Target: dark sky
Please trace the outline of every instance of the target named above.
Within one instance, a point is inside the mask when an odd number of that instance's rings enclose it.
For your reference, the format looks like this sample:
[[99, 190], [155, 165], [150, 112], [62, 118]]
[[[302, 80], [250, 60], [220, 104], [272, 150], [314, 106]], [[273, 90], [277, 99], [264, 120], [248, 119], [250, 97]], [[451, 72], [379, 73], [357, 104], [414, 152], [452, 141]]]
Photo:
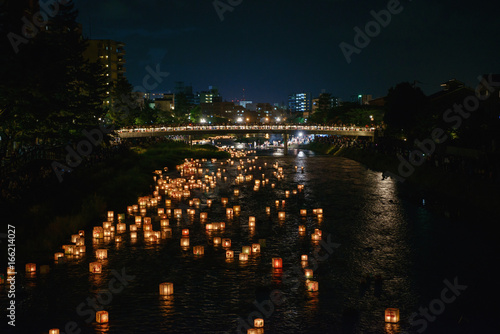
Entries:
[[384, 96], [389, 88], [400, 82], [418, 80], [424, 92], [428, 94], [438, 91], [440, 83], [455, 78], [475, 87], [477, 76], [486, 73], [500, 73], [500, 34], [498, 29], [500, 1], [400, 0], [401, 13], [392, 15], [390, 23], [371, 39], [370, 43], [357, 54], [353, 54], [349, 65], [338, 45], [343, 42], [354, 45], [355, 27], [359, 26], [364, 32], [366, 23], [374, 20], [370, 12], [384, 9], [395, 0], [312, 0], [308, 1], [282, 0], [219, 0], [224, 3], [241, 3], [225, 13], [221, 22], [211, 0], [75, 0], [85, 35], [94, 39], [114, 39], [125, 43], [127, 77], [134, 86], [140, 85], [147, 74], [146, 67], [156, 68], [158, 63], [162, 71], [171, 73], [155, 91], [162, 92], [173, 90], [175, 81], [191, 82], [195, 91], [206, 90], [209, 85], [217, 86], [226, 100], [241, 99], [244, 88], [246, 100], [257, 102], [285, 102], [289, 93], [305, 91], [317, 96], [323, 89], [346, 100], [355, 94], [371, 94], [375, 97]]

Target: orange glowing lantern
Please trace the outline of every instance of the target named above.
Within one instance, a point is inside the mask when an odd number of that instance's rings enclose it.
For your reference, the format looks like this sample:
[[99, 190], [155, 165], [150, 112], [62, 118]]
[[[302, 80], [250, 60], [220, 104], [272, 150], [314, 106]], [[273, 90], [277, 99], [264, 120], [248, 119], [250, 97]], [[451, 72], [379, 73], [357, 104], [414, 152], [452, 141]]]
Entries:
[[101, 323], [108, 323], [109, 319], [109, 315], [107, 311], [100, 310], [102, 311], [96, 311], [96, 322]]
[[265, 327], [264, 326], [264, 319], [260, 318], [256, 318], [255, 320], [254, 318], [254, 327], [259, 328]]
[[304, 254], [302, 255], [301, 256], [301, 261], [308, 261], [308, 255]]
[[222, 239], [222, 246], [226, 248], [229, 247], [231, 247], [231, 239], [227, 238], [223, 238], [225, 239]]
[[25, 265], [25, 269], [27, 273], [31, 273], [36, 272], [36, 264], [34, 263], [28, 263]]
[[122, 242], [122, 237], [120, 236], [115, 236], [115, 243], [119, 243]]
[[231, 259], [234, 258], [234, 251], [232, 250], [226, 250], [226, 257], [227, 259]]
[[276, 269], [281, 269], [282, 267], [282, 259], [280, 258], [272, 258], [272, 267]]
[[321, 239], [321, 235], [316, 233], [314, 233], [311, 235], [311, 239], [314, 241], [320, 241]]
[[306, 228], [305, 225], [299, 225], [298, 229], [299, 233], [300, 234], [304, 234], [306, 232]]
[[182, 229], [182, 236], [189, 236], [189, 229]]
[[99, 274], [102, 273], [102, 264], [99, 262], [91, 262], [89, 265], [89, 269], [91, 273]]
[[137, 232], [137, 225], [133, 224], [134, 225], [129, 225], [129, 231], [132, 232]]
[[199, 256], [204, 255], [204, 246], [194, 246], [193, 249], [193, 253], [194, 255], [198, 255]]
[[49, 332], [49, 334], [59, 334], [60, 332], [60, 330], [56, 328], [52, 329], [50, 329]]
[[399, 309], [395, 308], [387, 308], [385, 311], [385, 322], [392, 323], [398, 323], [399, 321]]
[[93, 238], [97, 238], [99, 239], [104, 237], [104, 231], [103, 227], [97, 226], [96, 225], [93, 229]]
[[300, 215], [303, 216], [307, 216], [307, 210], [305, 209], [301, 209], [300, 211]]
[[235, 214], [239, 214], [241, 210], [241, 207], [238, 205], [234, 206], [233, 205], [233, 210]]
[[253, 243], [252, 246], [252, 252], [255, 253], [259, 253], [260, 251], [261, 246], [260, 245], [259, 243]]
[[214, 246], [219, 246], [221, 243], [221, 238], [219, 237], [214, 237], [213, 242]]
[[239, 189], [234, 189], [234, 194], [235, 196], [239, 196], [240, 192]]
[[200, 212], [200, 220], [203, 221], [207, 220], [208, 216], [209, 215], [205, 212]]
[[270, 214], [271, 210], [270, 207], [266, 207], [266, 214]]
[[280, 220], [284, 220], [286, 216], [285, 212], [284, 211], [280, 211], [278, 214], [278, 219]]
[[126, 232], [126, 224], [124, 223], [118, 223], [116, 227], [116, 231], [119, 233], [121, 233]]
[[108, 211], [107, 218], [108, 216], [108, 221], [113, 221], [114, 217], [114, 212], [112, 211]]
[[251, 254], [251, 247], [249, 246], [243, 246], [242, 249], [242, 253], [247, 254]]
[[139, 226], [139, 228], [142, 222], [142, 216], [135, 216], [135, 224]]
[[255, 227], [256, 219], [254, 216], [250, 216], [249, 219], [249, 226], [251, 227]]
[[212, 200], [211, 199], [207, 199], [207, 206], [210, 207], [211, 207], [212, 204]]
[[308, 291], [314, 292], [318, 291], [319, 288], [318, 283], [317, 281], [313, 281], [310, 280], [306, 281], [306, 287]]
[[172, 295], [174, 292], [174, 287], [173, 283], [167, 282], [163, 283], [162, 282], [159, 286], [160, 291], [160, 295], [167, 296]]
[[313, 270], [311, 269], [305, 269], [304, 272], [306, 279], [309, 279], [313, 277]]
[[190, 244], [189, 241], [189, 237], [182, 237], [180, 241], [180, 243], [181, 247], [186, 248], [188, 248]]
[[242, 261], [247, 261], [248, 259], [248, 254], [244, 253], [240, 253], [239, 256], [239, 260]]
[[58, 258], [64, 257], [64, 253], [60, 252], [58, 252], [54, 254], [54, 260], [57, 261], [60, 259]]
[[150, 223], [146, 223], [146, 221], [143, 225], [143, 231], [152, 231], [153, 229], [152, 224]]
[[106, 259], [107, 257], [107, 249], [97, 249], [96, 252], [96, 258], [102, 260], [102, 259]]
[[65, 255], [73, 255], [75, 251], [76, 246], [74, 245], [63, 245], [62, 247], [64, 251]]
[[230, 217], [233, 216], [233, 209], [231, 208], [226, 208], [226, 215]]
[[279, 200], [276, 200], [275, 203], [276, 207], [279, 207], [279, 202], [280, 204]]
[[76, 243], [80, 236], [79, 234], [74, 234], [72, 235], [71, 236], [71, 241], [72, 243]]
[[228, 202], [228, 198], [223, 198], [225, 197], [221, 198], [221, 202], [223, 205], [224, 207]]

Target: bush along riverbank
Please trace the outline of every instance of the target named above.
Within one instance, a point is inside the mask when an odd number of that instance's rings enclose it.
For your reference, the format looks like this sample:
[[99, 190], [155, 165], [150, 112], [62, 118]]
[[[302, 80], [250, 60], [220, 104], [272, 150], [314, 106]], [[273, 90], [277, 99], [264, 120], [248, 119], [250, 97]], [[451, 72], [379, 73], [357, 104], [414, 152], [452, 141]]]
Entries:
[[334, 156], [347, 158], [358, 162], [373, 170], [382, 172], [383, 177], [392, 177], [400, 181], [400, 186], [407, 193], [420, 198], [425, 195], [428, 199], [442, 204], [446, 203], [464, 211], [476, 212], [478, 217], [483, 214], [487, 216], [497, 215], [500, 211], [498, 204], [500, 200], [500, 194], [498, 182], [487, 177], [470, 176], [460, 173], [448, 171], [424, 164], [416, 167], [411, 175], [404, 178], [399, 175], [399, 170], [401, 162], [397, 157], [365, 149], [350, 147], [343, 147], [321, 143], [313, 143], [305, 147], [319, 154], [326, 154]]
[[16, 226], [17, 258], [29, 262], [48, 262], [63, 244], [70, 244], [69, 236], [83, 230], [89, 235], [89, 227], [106, 220], [107, 210], [125, 214], [127, 206], [136, 203], [138, 197], [152, 192], [153, 181], [152, 176], [154, 171], [166, 167], [171, 171], [186, 158], [200, 159], [205, 158], [229, 159], [229, 154], [209, 145], [190, 147], [183, 143], [170, 141], [157, 143], [137, 143], [119, 155], [99, 164], [86, 169], [75, 169], [72, 173], [66, 174], [63, 183], [55, 182], [47, 186], [35, 190], [28, 199], [24, 199], [16, 203], [10, 203], [5, 209], [9, 211], [9, 223]]

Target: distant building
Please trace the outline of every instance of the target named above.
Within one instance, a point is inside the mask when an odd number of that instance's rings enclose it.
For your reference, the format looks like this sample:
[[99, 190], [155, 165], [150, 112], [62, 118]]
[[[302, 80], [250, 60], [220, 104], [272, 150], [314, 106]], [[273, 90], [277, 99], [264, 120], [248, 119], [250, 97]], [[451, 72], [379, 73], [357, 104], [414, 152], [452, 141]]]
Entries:
[[327, 111], [339, 106], [340, 104], [339, 98], [335, 97], [330, 94], [326, 93], [321, 93], [319, 97], [313, 99], [312, 102], [312, 111], [313, 113], [321, 110], [322, 111]]
[[222, 97], [219, 93], [217, 88], [212, 86], [209, 86], [209, 90], [207, 91], [203, 91], [199, 93], [199, 103], [202, 104], [207, 104], [218, 102], [222, 102]]
[[247, 101], [239, 101], [239, 105], [245, 108], [247, 107], [247, 103], [248, 104], [254, 103], [251, 101], [245, 100]]
[[368, 105], [371, 100], [373, 99], [372, 96], [372, 95], [359, 94], [357, 95], [352, 96], [352, 102], [356, 102], [361, 105]]
[[311, 93], [294, 93], [290, 95], [289, 94], [288, 105], [289, 109], [291, 113], [301, 113], [309, 111], [313, 110], [312, 109], [312, 102]]
[[200, 102], [199, 95], [193, 93], [193, 89], [192, 85], [185, 85], [184, 82], [180, 81], [175, 83], [175, 87], [174, 92], [176, 94], [181, 94], [185, 95], [187, 103], [190, 105], [196, 105], [200, 104]]
[[[88, 40], [88, 45], [83, 54], [85, 59], [89, 60], [91, 62], [100, 62], [105, 68], [106, 83], [111, 87], [111, 85], [117, 82], [119, 75], [123, 75], [125, 72], [125, 58], [124, 43], [112, 40]], [[107, 97], [104, 103], [109, 105], [111, 102], [110, 92], [108, 89], [107, 93]]]

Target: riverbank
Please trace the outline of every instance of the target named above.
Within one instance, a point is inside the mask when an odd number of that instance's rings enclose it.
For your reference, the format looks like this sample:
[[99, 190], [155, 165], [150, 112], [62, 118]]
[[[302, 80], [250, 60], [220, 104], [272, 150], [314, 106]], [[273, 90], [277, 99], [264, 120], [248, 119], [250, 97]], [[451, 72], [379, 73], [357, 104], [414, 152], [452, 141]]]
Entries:
[[[415, 168], [414, 172], [400, 183], [401, 187], [418, 196], [425, 196], [434, 203], [453, 205], [464, 211], [477, 212], [477, 217], [483, 215], [496, 215], [500, 213], [499, 203], [500, 197], [499, 185], [487, 178], [472, 177], [462, 174], [449, 172], [432, 167], [423, 165]], [[398, 169], [400, 161], [395, 157], [357, 148], [341, 148], [337, 146], [320, 143], [313, 143], [305, 147], [317, 153], [347, 158], [358, 162], [370, 169], [390, 175], [389, 172], [399, 177]]]
[[230, 155], [212, 146], [196, 146], [192, 148], [181, 142], [162, 142], [160, 143], [143, 143], [135, 144], [119, 155], [88, 169], [75, 169], [72, 173], [64, 175], [64, 181], [60, 183], [56, 181], [48, 186], [35, 190], [30, 196], [17, 203], [10, 203], [2, 210], [9, 218], [10, 224], [16, 226], [17, 262], [47, 262], [62, 245], [70, 243], [69, 236], [84, 229], [88, 235], [92, 226], [101, 224], [106, 219], [105, 215], [108, 210], [124, 214], [128, 205], [136, 204], [138, 196], [152, 193], [152, 177], [154, 170], [166, 168], [172, 170], [186, 158], [200, 159], [205, 158], [227, 159]]

